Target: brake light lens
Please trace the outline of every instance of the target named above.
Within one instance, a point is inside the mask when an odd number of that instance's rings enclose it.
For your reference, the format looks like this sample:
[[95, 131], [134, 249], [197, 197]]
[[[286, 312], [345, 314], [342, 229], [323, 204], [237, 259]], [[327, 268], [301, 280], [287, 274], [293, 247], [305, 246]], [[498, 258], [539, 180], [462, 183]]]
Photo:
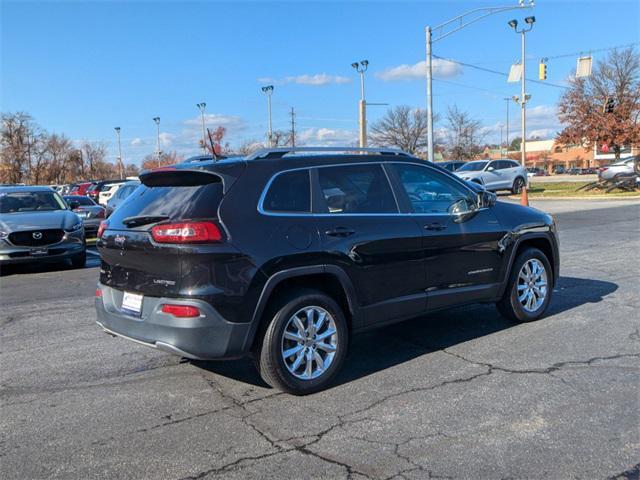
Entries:
[[159, 243], [197, 243], [220, 242], [222, 238], [221, 232], [217, 225], [211, 222], [183, 222], [179, 223], [163, 224], [154, 226], [151, 231], [154, 240]]
[[168, 314], [172, 315], [179, 318], [192, 318], [200, 316], [200, 311], [197, 307], [184, 305], [164, 304], [162, 307], [162, 312]]
[[102, 292], [100, 288], [96, 288], [95, 295], [96, 298], [101, 298], [102, 296]]
[[97, 233], [97, 238], [102, 238], [102, 236], [104, 232], [108, 227], [109, 223], [107, 220], [100, 222], [100, 224]]

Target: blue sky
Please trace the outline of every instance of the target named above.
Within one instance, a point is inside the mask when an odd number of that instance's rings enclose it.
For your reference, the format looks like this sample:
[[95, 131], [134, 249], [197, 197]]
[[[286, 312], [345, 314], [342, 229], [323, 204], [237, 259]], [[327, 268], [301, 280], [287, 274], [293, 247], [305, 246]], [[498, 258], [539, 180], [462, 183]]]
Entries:
[[[393, 2], [271, 2], [101, 1], [41, 2], [1, 0], [1, 111], [27, 111], [46, 130], [65, 134], [74, 140], [102, 141], [107, 144], [111, 161], [117, 156], [114, 126], [121, 126], [125, 161], [137, 163], [155, 148], [154, 116], [161, 116], [162, 148], [187, 155], [196, 153], [200, 129], [197, 102], [206, 101], [208, 127], [225, 126], [232, 146], [245, 139], [263, 140], [267, 125], [266, 100], [260, 89], [265, 79], [275, 83], [273, 118], [275, 128], [288, 128], [290, 106], [296, 109], [299, 134], [308, 145], [350, 143], [356, 139], [359, 83], [351, 62], [363, 59], [371, 61], [366, 77], [367, 101], [421, 107], [425, 105], [425, 82], [416, 63], [424, 60], [424, 26], [440, 23], [472, 8], [517, 4], [517, 0]], [[520, 56], [519, 38], [507, 25], [508, 19], [536, 15], [537, 22], [528, 37], [528, 78], [536, 78], [538, 59], [640, 42], [640, 1], [538, 1], [533, 9], [503, 13], [490, 17], [435, 44], [434, 54], [505, 73]], [[499, 141], [499, 122], [505, 122], [505, 97], [519, 93], [519, 84], [508, 84], [503, 77], [467, 67], [446, 64], [434, 82], [434, 108], [444, 116], [447, 106], [455, 104], [482, 121], [488, 130], [487, 141]], [[559, 128], [555, 115], [555, 104], [563, 88], [529, 83], [527, 91], [531, 94], [529, 132], [548, 138]], [[564, 85], [575, 66], [577, 55], [549, 59], [549, 83]], [[511, 105], [511, 136], [519, 127], [516, 105]], [[370, 123], [382, 115], [386, 107], [369, 107]], [[603, 58], [607, 52], [594, 52], [595, 60]]]

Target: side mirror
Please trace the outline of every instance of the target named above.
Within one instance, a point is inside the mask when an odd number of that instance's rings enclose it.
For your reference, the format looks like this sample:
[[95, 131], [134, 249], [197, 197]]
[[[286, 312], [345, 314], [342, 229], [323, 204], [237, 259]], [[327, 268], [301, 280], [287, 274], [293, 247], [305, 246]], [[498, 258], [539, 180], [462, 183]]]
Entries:
[[490, 172], [495, 170], [496, 169], [492, 166], [488, 166], [486, 170], [486, 171]]
[[497, 200], [497, 196], [495, 193], [485, 190], [478, 193], [478, 208], [490, 208], [495, 205]]
[[80, 203], [78, 201], [74, 200], [70, 202], [69, 203], [69, 208], [72, 210], [74, 210], [80, 207]]

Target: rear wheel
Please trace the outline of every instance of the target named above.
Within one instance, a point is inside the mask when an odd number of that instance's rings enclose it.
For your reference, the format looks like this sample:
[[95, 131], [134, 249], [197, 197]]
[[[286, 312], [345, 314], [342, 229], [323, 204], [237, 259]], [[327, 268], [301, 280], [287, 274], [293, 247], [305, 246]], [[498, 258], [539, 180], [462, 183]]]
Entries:
[[550, 303], [554, 282], [552, 270], [549, 261], [543, 252], [534, 248], [529, 248], [520, 254], [516, 259], [513, 265], [508, 284], [503, 297], [497, 304], [498, 310], [506, 317], [514, 321], [523, 322], [536, 320], [542, 316]]
[[270, 385], [283, 391], [297, 395], [309, 394], [326, 388], [340, 369], [346, 354], [348, 339], [348, 331], [345, 316], [340, 307], [332, 298], [321, 292], [313, 290], [296, 290], [269, 314], [270, 319], [257, 353], [257, 365], [262, 378]]
[[523, 187], [524, 187], [525, 183], [522, 177], [517, 177], [514, 181], [513, 185], [511, 190], [513, 194], [517, 194], [521, 193]]
[[71, 263], [74, 268], [84, 268], [86, 264], [86, 251], [83, 251], [83, 252], [72, 257], [71, 258]]

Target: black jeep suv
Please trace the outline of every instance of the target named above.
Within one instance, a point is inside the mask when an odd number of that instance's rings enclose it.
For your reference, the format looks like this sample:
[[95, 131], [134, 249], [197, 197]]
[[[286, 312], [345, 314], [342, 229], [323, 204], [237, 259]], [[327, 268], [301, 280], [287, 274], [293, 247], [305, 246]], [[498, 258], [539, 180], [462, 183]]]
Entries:
[[266, 149], [246, 158], [232, 158], [216, 161], [200, 157], [177, 165], [145, 172], [139, 176], [142, 184], [101, 226], [97, 245], [102, 261], [96, 297], [97, 321], [106, 332], [191, 359], [217, 359], [252, 355], [264, 380], [272, 386], [299, 395], [323, 389], [340, 370], [352, 334], [451, 306], [477, 302], [495, 302], [504, 315], [519, 322], [538, 319], [547, 308], [559, 270], [558, 242], [553, 218], [537, 210], [495, 200], [495, 195], [467, 183], [442, 168], [399, 151], [375, 149], [350, 149], [339, 155], [336, 149]]

